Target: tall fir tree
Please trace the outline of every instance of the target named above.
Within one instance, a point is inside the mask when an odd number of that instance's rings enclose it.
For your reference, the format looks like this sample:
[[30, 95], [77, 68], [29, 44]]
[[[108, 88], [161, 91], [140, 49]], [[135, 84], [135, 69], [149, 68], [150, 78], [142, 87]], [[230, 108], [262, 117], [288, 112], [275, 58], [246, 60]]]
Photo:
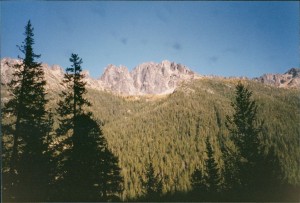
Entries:
[[5, 199], [16, 201], [47, 201], [47, 190], [49, 182], [49, 164], [50, 158], [48, 155], [47, 134], [49, 130], [46, 108], [47, 101], [46, 97], [44, 73], [40, 63], [34, 61], [41, 56], [33, 52], [34, 36], [32, 24], [29, 20], [25, 28], [25, 39], [21, 46], [18, 46], [20, 51], [24, 54], [24, 58], [19, 57], [21, 62], [13, 66], [13, 78], [8, 85], [11, 98], [5, 105], [3, 109], [4, 114], [14, 115], [15, 120], [11, 127], [13, 138], [13, 144], [9, 168], [9, 173], [3, 181], [3, 182], [10, 194], [3, 194]]
[[207, 153], [208, 159], [206, 160], [207, 174], [207, 179], [208, 187], [210, 192], [218, 192], [220, 185], [220, 176], [218, 166], [216, 162], [214, 157], [214, 153], [208, 137], [207, 136], [206, 143]]
[[240, 156], [237, 162], [237, 167], [239, 168], [239, 172], [238, 177], [241, 181], [241, 186], [245, 189], [254, 189], [257, 179], [257, 175], [259, 174], [260, 164], [263, 157], [261, 150], [259, 138], [259, 134], [261, 131], [263, 122], [259, 121], [257, 114], [258, 107], [255, 101], [251, 99], [252, 93], [239, 82], [236, 87], [236, 95], [235, 99], [232, 103], [232, 107], [234, 108], [234, 113], [231, 117], [227, 115], [225, 124], [228, 129], [230, 133], [230, 138], [234, 144]]
[[59, 126], [56, 133], [60, 137], [65, 137], [63, 142], [59, 144], [63, 147], [60, 156], [60, 162], [61, 167], [60, 172], [61, 179], [56, 186], [59, 188], [55, 201], [106, 201], [118, 195], [122, 190], [122, 178], [120, 174], [120, 168], [118, 168], [118, 161], [108, 149], [107, 142], [103, 135], [99, 124], [92, 118], [92, 114], [85, 110], [85, 106], [91, 106], [90, 102], [83, 97], [87, 91], [85, 87], [86, 83], [82, 81], [84, 77], [81, 67], [82, 61], [77, 54], [72, 54], [70, 60], [72, 64], [70, 69], [67, 67], [63, 82], [66, 88], [60, 95], [61, 99], [58, 104]]

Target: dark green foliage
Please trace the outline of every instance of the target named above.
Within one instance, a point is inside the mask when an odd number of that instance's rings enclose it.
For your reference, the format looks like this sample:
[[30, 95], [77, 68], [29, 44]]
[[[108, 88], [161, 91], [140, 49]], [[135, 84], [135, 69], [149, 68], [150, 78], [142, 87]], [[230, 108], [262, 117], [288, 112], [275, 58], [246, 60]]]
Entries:
[[122, 190], [122, 179], [118, 165], [118, 159], [108, 150], [106, 141], [99, 125], [92, 117], [92, 113], [85, 111], [83, 106], [90, 106], [90, 102], [83, 97], [86, 92], [85, 84], [82, 80], [84, 76], [81, 73], [81, 65], [82, 61], [76, 54], [72, 54], [70, 60], [72, 63], [72, 68], [67, 68], [64, 80], [66, 88], [60, 95], [62, 100], [59, 101], [57, 111], [59, 115], [59, 127], [56, 131], [58, 135], [57, 139], [63, 140], [56, 146], [57, 149], [60, 145], [60, 154], [57, 156], [59, 169], [57, 175], [60, 179], [53, 185], [58, 189], [52, 200], [59, 201], [100, 201], [117, 200]]
[[191, 178], [191, 182], [193, 190], [197, 191], [198, 192], [206, 192], [207, 190], [207, 185], [206, 181], [207, 177], [203, 175], [202, 171], [201, 170], [197, 168], [193, 173]]
[[251, 99], [252, 93], [240, 83], [236, 87], [236, 96], [232, 106], [234, 109], [234, 113], [232, 117], [227, 116], [226, 125], [230, 133], [230, 138], [233, 142], [237, 148], [239, 156], [239, 161], [235, 163], [235, 167], [238, 167], [240, 173], [236, 174], [241, 181], [242, 187], [250, 189], [254, 187], [258, 183], [255, 183], [257, 174], [259, 174], [258, 170], [260, 166], [258, 166], [261, 161], [263, 155], [262, 154], [260, 145], [259, 134], [262, 128], [261, 129], [262, 124], [258, 120], [257, 115], [257, 111], [258, 107], [255, 101]]
[[223, 191], [231, 191], [235, 189], [240, 188], [241, 184], [241, 180], [239, 176], [238, 175], [240, 174], [240, 170], [237, 166], [240, 159], [239, 160], [239, 155], [235, 148], [231, 145], [227, 144], [230, 143], [229, 140], [226, 140], [222, 137], [220, 137], [220, 144], [222, 153], [222, 157], [224, 164], [224, 166], [222, 170], [222, 173], [224, 181], [222, 187]]
[[[72, 64], [71, 67], [66, 69], [66, 73], [64, 75], [63, 84], [67, 90], [63, 90], [59, 95], [61, 99], [58, 104], [57, 112], [59, 116], [59, 123], [60, 127], [57, 130], [57, 134], [61, 135], [65, 135], [69, 130], [74, 128], [74, 123], [76, 116], [84, 113], [83, 108], [85, 106], [89, 106], [91, 105], [89, 101], [82, 96], [87, 92], [85, 87], [86, 83], [82, 80], [85, 76], [81, 74], [82, 70], [81, 67], [82, 61], [77, 54], [72, 54], [70, 60]], [[72, 119], [69, 118], [72, 117]]]
[[193, 173], [191, 178], [192, 187], [194, 192], [197, 192], [199, 196], [204, 197], [207, 199], [207, 194], [212, 195], [218, 193], [220, 190], [220, 182], [221, 184], [220, 174], [217, 162], [215, 161], [214, 154], [212, 147], [209, 140], [209, 136], [206, 139], [206, 147], [207, 159], [205, 162], [206, 172], [204, 176], [201, 171], [201, 170], [197, 168]]
[[159, 174], [155, 175], [155, 172], [152, 163], [150, 162], [146, 170], [146, 180], [143, 180], [142, 178], [142, 185], [144, 192], [145, 195], [146, 193], [147, 198], [156, 198], [162, 194], [162, 179], [163, 178], [159, 177]]
[[61, 164], [63, 165], [61, 173], [62, 179], [56, 184], [60, 189], [58, 192], [58, 197], [54, 198], [54, 200], [65, 201], [100, 201], [117, 200], [122, 190], [122, 179], [120, 175], [120, 169], [118, 166], [118, 160], [107, 148], [106, 141], [97, 122], [92, 119], [89, 115], [77, 115], [75, 123], [80, 123], [80, 125], [75, 125], [77, 134], [70, 137], [65, 140], [73, 143], [72, 147], [64, 151], [60, 156], [62, 159]]
[[118, 159], [108, 148], [106, 144], [105, 147], [100, 156], [101, 158], [101, 163], [100, 170], [101, 168], [100, 179], [100, 185], [99, 185], [101, 196], [101, 200], [104, 201], [116, 201], [120, 200], [121, 195], [123, 191], [123, 179], [121, 175], [121, 169], [118, 164]]
[[21, 63], [14, 66], [14, 77], [8, 85], [11, 95], [10, 99], [5, 105], [3, 109], [3, 115], [13, 118], [9, 124], [4, 124], [2, 131], [8, 135], [13, 135], [13, 140], [10, 159], [9, 166], [3, 166], [8, 168], [10, 174], [4, 174], [3, 187], [4, 185], [4, 199], [12, 201], [43, 201], [47, 200], [47, 193], [49, 180], [49, 165], [50, 157], [48, 150], [47, 135], [51, 129], [48, 125], [47, 119], [46, 106], [47, 101], [46, 97], [45, 86], [44, 73], [40, 63], [34, 61], [40, 57], [33, 52], [34, 39], [33, 28], [29, 20], [25, 28], [25, 39], [19, 50], [24, 54], [24, 58], [20, 58]]
[[[243, 195], [245, 200], [254, 201], [262, 201], [267, 200], [280, 199], [284, 191], [283, 187], [289, 188], [283, 178], [283, 174], [279, 160], [273, 146], [269, 144], [265, 145], [269, 140], [261, 136], [263, 135], [263, 129], [262, 122], [258, 122], [257, 113], [258, 106], [255, 101], [251, 99], [252, 93], [240, 83], [236, 87], [236, 96], [232, 105], [234, 108], [234, 113], [231, 119], [228, 115], [226, 125], [230, 132], [229, 138], [234, 144], [236, 149], [234, 153], [230, 153], [230, 148], [223, 147], [224, 161], [229, 166], [225, 166], [225, 180], [227, 188], [226, 189], [230, 188], [232, 192], [238, 193]], [[238, 177], [238, 181], [232, 181], [234, 176]]]
[[251, 100], [252, 92], [245, 88], [240, 82], [236, 87], [236, 96], [234, 101], [231, 106], [235, 109], [232, 118], [227, 115], [226, 126], [229, 129], [231, 138], [240, 151], [242, 157], [246, 159], [249, 162], [255, 161], [260, 151], [259, 146], [259, 134], [261, 131], [261, 122], [258, 121], [257, 116], [257, 110], [258, 106], [254, 100]]
[[207, 180], [208, 188], [209, 192], [218, 192], [220, 185], [220, 176], [218, 166], [215, 160], [213, 152], [212, 147], [209, 141], [209, 139], [207, 136], [206, 142], [207, 154], [208, 158], [206, 162], [207, 172]]

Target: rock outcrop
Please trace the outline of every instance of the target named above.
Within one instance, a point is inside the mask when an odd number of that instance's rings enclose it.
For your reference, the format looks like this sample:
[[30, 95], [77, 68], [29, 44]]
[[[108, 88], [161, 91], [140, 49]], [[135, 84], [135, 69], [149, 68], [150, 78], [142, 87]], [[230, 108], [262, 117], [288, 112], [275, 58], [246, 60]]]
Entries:
[[161, 94], [172, 93], [177, 86], [180, 82], [194, 79], [196, 76], [196, 74], [186, 67], [182, 65], [171, 62], [165, 60], [160, 63], [155, 63], [151, 62], [145, 63], [139, 65], [130, 72], [129, 72], [127, 68], [123, 66], [117, 67], [113, 65], [109, 65], [100, 79], [104, 85], [105, 89], [122, 94], [129, 95]]
[[264, 84], [271, 85], [278, 87], [287, 88], [300, 88], [300, 68], [292, 68], [283, 74], [265, 74], [260, 77], [256, 78], [253, 79]]

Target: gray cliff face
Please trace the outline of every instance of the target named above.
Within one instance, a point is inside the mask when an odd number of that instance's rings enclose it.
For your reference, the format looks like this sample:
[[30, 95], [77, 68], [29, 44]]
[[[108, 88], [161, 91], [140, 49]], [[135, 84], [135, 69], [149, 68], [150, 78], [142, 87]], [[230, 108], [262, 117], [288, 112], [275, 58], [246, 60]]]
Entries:
[[173, 92], [174, 90], [180, 82], [193, 79], [195, 77], [195, 73], [194, 73], [185, 66], [167, 61], [164, 61], [160, 63], [156, 63], [150, 62], [139, 65], [130, 72], [129, 72], [127, 68], [123, 66], [118, 67], [111, 65], [108, 66], [103, 74], [100, 79], [103, 84], [104, 84], [105, 88], [113, 92], [116, 92], [121, 94], [130, 95], [158, 94], [164, 94]]
[[133, 85], [133, 81], [127, 68], [123, 66], [118, 67], [110, 64], [106, 67], [104, 74], [100, 77], [99, 81], [100, 80], [104, 87], [104, 89], [120, 94], [134, 94], [135, 92]]
[[265, 74], [258, 78], [254, 78], [254, 80], [255, 80], [268, 85], [272, 85], [277, 87], [288, 88], [300, 88], [300, 68], [292, 68], [283, 74]]

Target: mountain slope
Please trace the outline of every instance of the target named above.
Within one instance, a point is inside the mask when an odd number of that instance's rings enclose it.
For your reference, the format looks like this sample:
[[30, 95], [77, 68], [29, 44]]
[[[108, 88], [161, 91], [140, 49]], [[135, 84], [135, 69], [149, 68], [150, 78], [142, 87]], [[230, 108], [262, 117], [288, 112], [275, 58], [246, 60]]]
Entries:
[[[133, 198], [142, 194], [141, 185], [141, 180], [144, 176], [147, 164], [151, 161], [156, 173], [162, 175], [163, 192], [174, 191], [188, 191], [191, 187], [190, 178], [191, 174], [196, 167], [205, 168], [204, 162], [207, 157], [205, 150], [205, 140], [207, 136], [211, 137], [216, 159], [219, 167], [224, 167], [219, 144], [220, 137], [225, 137], [229, 134], [224, 124], [226, 115], [233, 113], [232, 107], [230, 106], [238, 79], [207, 78], [193, 79], [189, 82], [179, 83], [172, 93], [164, 96], [151, 95], [135, 96], [118, 96], [107, 91], [99, 91], [99, 88], [107, 89], [124, 88], [117, 82], [122, 80], [124, 84], [130, 83], [144, 75], [149, 78], [141, 81], [151, 81], [153, 76], [147, 72], [148, 65], [143, 65], [136, 73], [127, 71], [123, 67], [118, 73], [118, 68], [112, 67], [112, 72], [117, 72], [117, 76], [121, 79], [115, 81], [110, 88], [104, 86], [105, 80], [96, 80], [87, 78], [89, 87], [87, 96], [92, 103], [91, 110], [96, 118], [103, 122], [103, 132], [113, 153], [119, 157], [125, 188], [122, 198]], [[260, 82], [248, 80], [241, 80], [252, 92], [259, 105], [259, 117], [266, 121], [261, 139], [263, 143], [268, 147], [274, 146], [277, 155], [284, 172], [284, 178], [291, 184], [300, 185], [300, 174], [299, 167], [300, 153], [299, 142], [300, 130], [299, 126], [300, 116], [299, 112], [300, 106], [299, 89], [289, 89], [277, 88], [270, 85], [265, 85]], [[54, 110], [57, 106], [58, 94], [63, 71], [58, 67], [48, 67], [44, 65], [46, 78], [49, 84], [48, 88], [55, 91], [49, 91], [50, 107]], [[157, 91], [149, 85], [148, 89], [143, 89], [141, 84], [134, 84], [125, 91], [135, 90], [138, 86], [139, 91]], [[1, 63], [1, 82], [7, 82], [10, 69], [4, 69]], [[188, 70], [177, 66], [166, 75], [169, 75], [174, 71], [179, 73]], [[11, 146], [10, 139], [4, 139], [5, 149]], [[165, 79], [160, 87], [172, 87]], [[158, 67], [154, 74], [164, 75]], [[180, 77], [189, 77], [191, 73], [187, 72]], [[5, 89], [1, 89], [1, 95], [5, 94]], [[4, 118], [2, 122], [9, 122], [8, 118]], [[134, 79], [127, 81], [129, 76]], [[108, 80], [114, 80], [114, 76]], [[109, 71], [106, 76], [110, 76]]]
[[[191, 188], [190, 177], [196, 167], [205, 168], [204, 162], [206, 158], [205, 147], [205, 140], [207, 136], [211, 137], [216, 159], [221, 169], [223, 165], [219, 143], [220, 137], [229, 135], [225, 125], [226, 115], [231, 114], [233, 110], [230, 104], [234, 96], [235, 86], [239, 80], [235, 79], [212, 79], [205, 78], [194, 80], [189, 83], [182, 84], [171, 94], [154, 100], [144, 97], [134, 100], [129, 97], [124, 98], [105, 93], [101, 95], [94, 91], [89, 93], [94, 105], [93, 110], [95, 116], [106, 121], [103, 130], [111, 149], [119, 158], [125, 183], [124, 197], [135, 197], [142, 194], [140, 178], [144, 176], [147, 163], [152, 162], [156, 173], [163, 175], [163, 191], [186, 191]], [[253, 81], [241, 80], [252, 92], [259, 105], [259, 118], [265, 121], [264, 129], [261, 136], [262, 142], [268, 147], [274, 147], [287, 181], [293, 184], [300, 184], [300, 174], [298, 162], [300, 155], [299, 141], [300, 131], [299, 125], [300, 117], [299, 111], [300, 107], [299, 90], [295, 89], [280, 89]]]

